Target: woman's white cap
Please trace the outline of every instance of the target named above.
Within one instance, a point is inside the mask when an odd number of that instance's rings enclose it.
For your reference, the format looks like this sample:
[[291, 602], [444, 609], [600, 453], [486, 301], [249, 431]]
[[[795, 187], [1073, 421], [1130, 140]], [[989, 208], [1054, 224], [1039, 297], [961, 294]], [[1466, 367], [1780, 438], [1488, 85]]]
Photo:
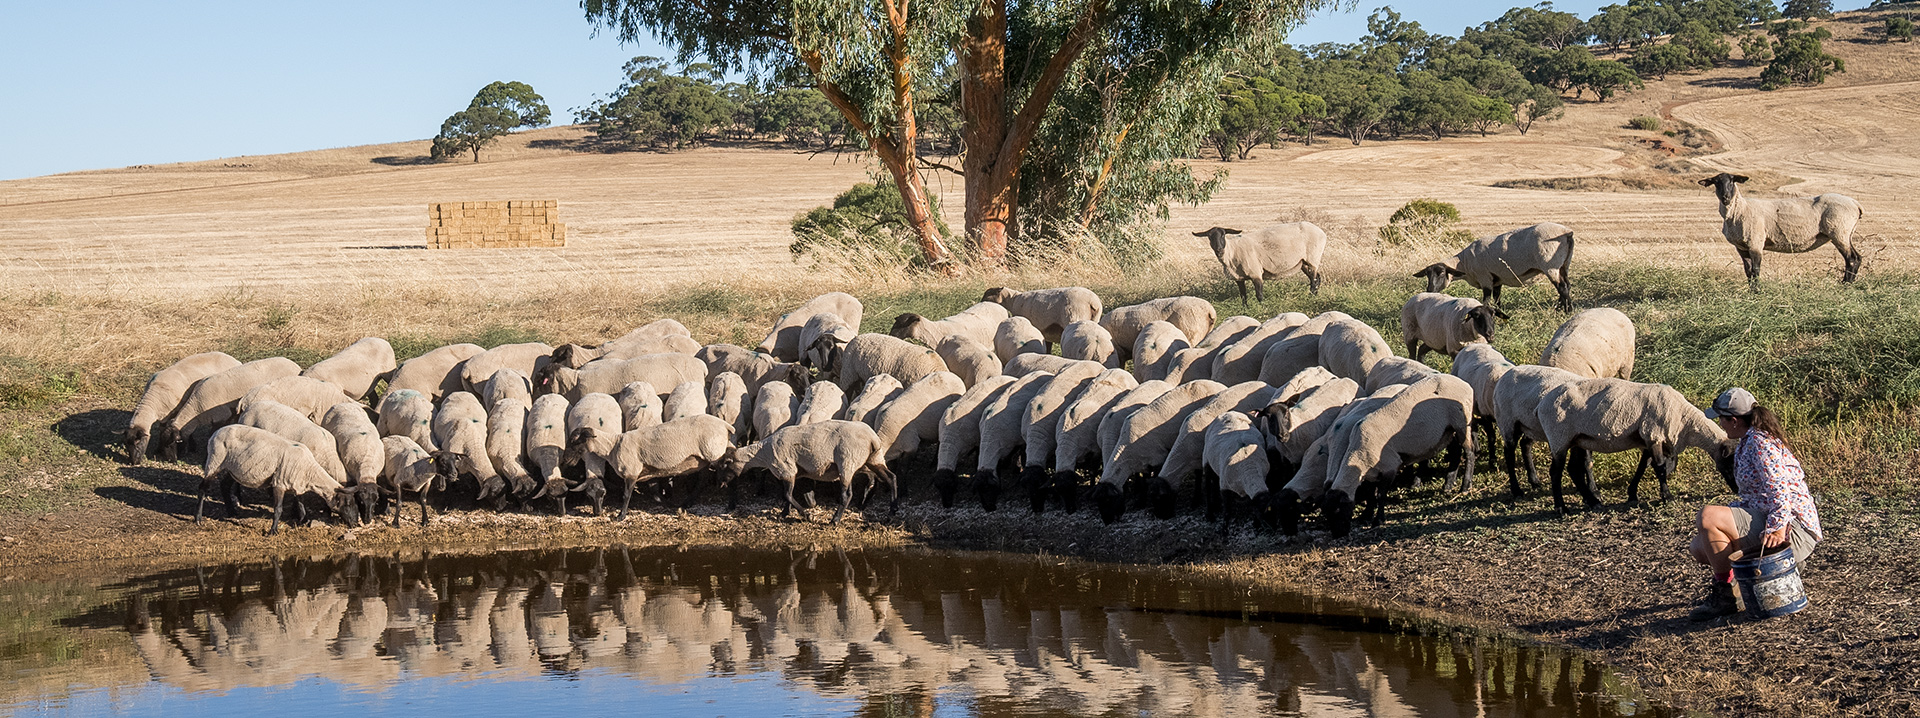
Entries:
[[1730, 416], [1739, 417], [1751, 414], [1756, 403], [1754, 396], [1746, 388], [1734, 387], [1723, 391], [1714, 401], [1711, 407], [1705, 412], [1708, 418], [1714, 419]]

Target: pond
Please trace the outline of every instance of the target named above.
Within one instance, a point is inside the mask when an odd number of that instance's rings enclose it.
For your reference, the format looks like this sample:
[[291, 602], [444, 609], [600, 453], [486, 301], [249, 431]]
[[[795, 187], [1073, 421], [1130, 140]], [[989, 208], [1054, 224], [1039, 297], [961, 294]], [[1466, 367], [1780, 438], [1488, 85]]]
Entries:
[[1259, 592], [1179, 576], [1170, 571], [1004, 554], [651, 547], [521, 551], [477, 555], [343, 556], [180, 569], [109, 582], [0, 582], [0, 664], [12, 686], [0, 693], [0, 713], [15, 715], [174, 715], [411, 716], [429, 710], [438, 715], [885, 716], [1666, 716], [1677, 712], [1641, 699], [1609, 669], [1566, 651], [1503, 640], [1323, 598]]

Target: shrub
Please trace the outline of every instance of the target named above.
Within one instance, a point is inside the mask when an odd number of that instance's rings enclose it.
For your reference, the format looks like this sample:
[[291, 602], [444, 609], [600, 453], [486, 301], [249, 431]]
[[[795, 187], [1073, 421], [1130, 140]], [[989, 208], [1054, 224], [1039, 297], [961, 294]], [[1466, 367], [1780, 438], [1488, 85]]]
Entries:
[[1905, 17], [1888, 17], [1885, 22], [1885, 34], [1887, 42], [1899, 41], [1904, 42], [1911, 42], [1914, 36], [1915, 26], [1911, 20]]
[[1832, 35], [1826, 28], [1818, 28], [1810, 32], [1795, 32], [1787, 28], [1778, 32], [1772, 60], [1762, 72], [1760, 90], [1772, 90], [1791, 85], [1818, 85], [1823, 83], [1829, 75], [1845, 71], [1844, 60], [1825, 52], [1822, 43]]
[[1772, 42], [1767, 36], [1758, 34], [1746, 34], [1740, 41], [1740, 46], [1744, 60], [1749, 65], [1765, 63], [1771, 60], [1773, 56]]
[[1782, 14], [1787, 17], [1800, 19], [1823, 18], [1830, 18], [1834, 15], [1833, 0], [1786, 0], [1782, 8]]
[[[809, 257], [817, 264], [835, 265], [857, 273], [873, 273], [925, 267], [925, 257], [919, 247], [899, 192], [890, 180], [859, 183], [836, 197], [832, 205], [819, 207], [796, 216], [790, 224], [795, 238], [789, 249], [797, 258]], [[939, 204], [936, 196], [929, 201], [942, 237], [952, 240], [951, 230], [939, 219]]]
[[1450, 244], [1459, 244], [1472, 239], [1471, 235], [1462, 230], [1454, 229], [1461, 219], [1458, 209], [1453, 204], [1425, 198], [1419, 198], [1406, 203], [1390, 217], [1388, 224], [1378, 230], [1380, 241], [1385, 244], [1399, 246], [1410, 246], [1433, 243]]
[[1660, 130], [1662, 126], [1662, 122], [1660, 118], [1651, 116], [1638, 116], [1629, 120], [1629, 126], [1637, 130], [1650, 131], [1656, 131]]

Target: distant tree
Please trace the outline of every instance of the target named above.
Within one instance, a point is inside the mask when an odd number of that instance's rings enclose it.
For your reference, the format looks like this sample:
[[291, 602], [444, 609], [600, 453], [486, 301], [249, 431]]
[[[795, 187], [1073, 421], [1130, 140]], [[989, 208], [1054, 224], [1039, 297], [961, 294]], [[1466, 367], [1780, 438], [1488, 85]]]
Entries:
[[840, 144], [851, 129], [840, 114], [816, 88], [788, 88], [775, 91], [768, 100], [766, 113], [760, 118], [760, 131], [782, 134], [788, 141], [828, 149]]
[[1275, 144], [1284, 134], [1304, 134], [1303, 118], [1324, 113], [1324, 99], [1283, 86], [1266, 77], [1229, 76], [1221, 81], [1219, 90], [1222, 106], [1218, 128], [1208, 136], [1208, 141], [1220, 155], [1222, 161], [1247, 158], [1253, 148], [1261, 144]]
[[682, 148], [733, 121], [734, 106], [716, 86], [717, 73], [710, 65], [696, 64], [677, 75], [668, 73], [666, 61], [653, 57], [637, 57], [623, 66], [627, 80], [605, 100], [596, 101], [578, 113], [580, 120], [594, 125], [593, 133], [603, 140], [635, 147], [659, 147]]
[[1697, 20], [1687, 22], [1673, 37], [1671, 44], [1679, 46], [1687, 52], [1687, 64], [1692, 68], [1707, 69], [1727, 61], [1730, 55], [1731, 48], [1721, 32], [1710, 27], [1706, 23]]
[[1498, 98], [1475, 94], [1470, 96], [1465, 115], [1466, 122], [1483, 136], [1488, 135], [1492, 129], [1502, 125], [1515, 123], [1514, 109], [1508, 102]]
[[1760, 76], [1762, 90], [1772, 90], [1791, 85], [1821, 85], [1831, 74], [1845, 72], [1844, 60], [1825, 52], [1822, 43], [1832, 35], [1825, 27], [1812, 30], [1796, 32], [1789, 30], [1778, 32], [1773, 47], [1773, 57]]
[[1665, 80], [1668, 74], [1690, 69], [1689, 54], [1685, 48], [1674, 44], [1644, 45], [1633, 54], [1630, 66], [1641, 76]]
[[1890, 17], [1886, 19], [1884, 29], [1887, 42], [1912, 42], [1915, 32], [1915, 24], [1907, 17]]
[[1832, 17], [1834, 13], [1833, 0], [1786, 0], [1782, 9], [1782, 14], [1787, 17], [1798, 19], [1820, 19]]
[[482, 88], [466, 109], [447, 118], [433, 141], [430, 154], [433, 159], [442, 160], [470, 152], [475, 163], [480, 162], [480, 151], [499, 137], [517, 128], [543, 126], [550, 121], [550, 112], [543, 99], [530, 86], [520, 82], [494, 82]]
[[1472, 122], [1477, 105], [1475, 98], [1480, 97], [1461, 79], [1443, 79], [1429, 71], [1415, 71], [1407, 74], [1404, 81], [1405, 92], [1399, 97], [1389, 117], [1401, 127], [1432, 135], [1435, 140], [1441, 139], [1447, 132], [1458, 130]]
[[1644, 87], [1643, 83], [1635, 73], [1623, 63], [1610, 60], [1598, 60], [1589, 63], [1580, 70], [1574, 80], [1577, 88], [1594, 92], [1598, 99], [1602, 101], [1610, 100], [1618, 91]]
[[1498, 19], [1482, 25], [1481, 29], [1486, 32], [1511, 32], [1528, 42], [1550, 50], [1557, 51], [1585, 42], [1591, 33], [1578, 16], [1571, 13], [1555, 11], [1551, 2], [1542, 2], [1532, 7], [1520, 7], [1510, 9]]
[[1516, 127], [1524, 137], [1536, 121], [1548, 121], [1560, 119], [1564, 114], [1564, 102], [1558, 93], [1547, 87], [1536, 85], [1531, 87], [1525, 96], [1513, 106]]
[[1385, 121], [1404, 90], [1398, 79], [1387, 73], [1369, 70], [1353, 62], [1335, 60], [1309, 74], [1309, 91], [1323, 98], [1327, 105], [1327, 123], [1331, 128], [1347, 137], [1354, 145], [1358, 145]]
[[1750, 65], [1755, 65], [1769, 62], [1773, 55], [1772, 42], [1769, 37], [1763, 34], [1754, 34], [1750, 33], [1743, 36], [1740, 41], [1740, 46], [1745, 64]]

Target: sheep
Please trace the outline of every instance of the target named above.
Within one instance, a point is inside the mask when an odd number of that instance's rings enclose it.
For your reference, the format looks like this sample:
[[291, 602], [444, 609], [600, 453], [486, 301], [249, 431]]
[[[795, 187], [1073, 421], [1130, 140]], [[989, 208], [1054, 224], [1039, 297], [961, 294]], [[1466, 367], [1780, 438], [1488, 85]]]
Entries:
[[898, 513], [898, 482], [884, 460], [886, 449], [873, 429], [862, 423], [832, 420], [815, 424], [787, 427], [760, 442], [735, 449], [719, 463], [719, 481], [728, 486], [744, 471], [755, 468], [765, 469], [784, 485], [786, 501], [782, 511], [783, 518], [799, 507], [795, 497], [795, 486], [800, 478], [841, 484], [842, 503], [831, 521], [837, 523], [852, 503], [857, 475], [866, 473], [874, 485], [885, 482], [891, 491], [890, 512]]
[[[690, 333], [684, 325], [672, 318], [664, 318], [639, 327], [618, 338], [591, 347], [569, 344], [555, 347], [552, 360], [568, 367], [577, 369], [589, 362], [612, 355], [623, 355], [616, 358], [628, 358], [645, 354], [669, 351], [679, 351], [691, 343]], [[695, 350], [699, 345], [693, 344]]]
[[533, 398], [531, 381], [529, 377], [515, 369], [503, 368], [498, 370], [481, 385], [478, 395], [484, 406], [490, 407], [503, 399], [517, 399], [530, 406]]
[[510, 397], [501, 399], [489, 405], [486, 428], [486, 453], [490, 464], [506, 483], [506, 488], [499, 498], [502, 502], [508, 497], [526, 497], [535, 491], [535, 481], [526, 468], [526, 428], [531, 409], [531, 401]]
[[1499, 456], [1498, 430], [1494, 418], [1494, 394], [1497, 383], [1514, 365], [1488, 343], [1475, 343], [1463, 347], [1454, 358], [1449, 373], [1462, 379], [1474, 388], [1475, 425], [1482, 430], [1485, 439], [1479, 442], [1483, 454], [1490, 457]]
[[1394, 356], [1388, 356], [1375, 363], [1365, 376], [1364, 388], [1370, 393], [1388, 385], [1416, 383], [1439, 372], [1425, 364], [1409, 358]]
[[1020, 423], [1024, 456], [1021, 484], [1028, 487], [1032, 509], [1035, 513], [1043, 512], [1047, 483], [1046, 473], [1054, 456], [1054, 442], [1062, 415], [1066, 407], [1076, 400], [1095, 378], [1108, 370], [1101, 363], [1084, 360], [1054, 375], [1028, 403]]
[[238, 424], [264, 430], [300, 444], [313, 454], [316, 461], [333, 481], [343, 486], [349, 485], [353, 480], [348, 474], [338, 452], [336, 437], [297, 409], [271, 401], [261, 401], [241, 414]]
[[1221, 263], [1228, 279], [1238, 284], [1244, 306], [1247, 302], [1246, 283], [1251, 280], [1254, 284], [1256, 301], [1264, 302], [1264, 282], [1297, 268], [1307, 277], [1311, 294], [1317, 294], [1322, 280], [1320, 266], [1327, 240], [1326, 232], [1312, 223], [1303, 221], [1269, 226], [1243, 234], [1241, 230], [1221, 227], [1214, 227], [1202, 232], [1194, 232], [1194, 236], [1207, 238], [1215, 256]]
[[[1094, 439], [1098, 452], [1098, 458], [1103, 466], [1119, 445], [1126, 420], [1132, 414], [1173, 389], [1176, 385], [1160, 380], [1137, 382], [1135, 388], [1125, 393], [1111, 405], [1098, 421], [1098, 425], [1094, 430]], [[1096, 448], [1090, 445], [1089, 450]]]
[[810, 385], [797, 410], [793, 424], [801, 425], [834, 420], [845, 406], [845, 392], [832, 382], [820, 381]]
[[1636, 331], [1631, 319], [1621, 312], [1610, 308], [1594, 308], [1577, 313], [1559, 327], [1543, 349], [1538, 364], [1560, 368], [1587, 378], [1615, 378], [1630, 380], [1635, 358]]
[[610, 394], [591, 393], [583, 396], [569, 407], [565, 417], [568, 463], [578, 462], [584, 465], [585, 479], [570, 491], [585, 493], [592, 504], [592, 515], [601, 516], [606, 491], [604, 483], [607, 459], [623, 424], [618, 403]]
[[291, 376], [279, 378], [251, 389], [236, 403], [236, 412], [244, 413], [254, 404], [266, 401], [273, 401], [297, 409], [311, 421], [317, 423], [332, 405], [345, 401], [357, 401], [346, 390], [329, 382], [304, 376]]
[[1014, 316], [1003, 322], [997, 327], [994, 337], [994, 353], [1003, 364], [1020, 354], [1027, 353], [1048, 354], [1047, 338], [1040, 333], [1026, 317]]
[[1032, 372], [1041, 371], [1052, 373], [1058, 373], [1066, 368], [1077, 364], [1079, 360], [1075, 360], [1055, 355], [1047, 354], [1028, 353], [1017, 356], [1011, 361], [1006, 363], [1003, 372], [1010, 376], [1019, 377]]
[[406, 436], [430, 452], [438, 451], [438, 446], [433, 437], [432, 426], [434, 406], [421, 391], [410, 389], [401, 389], [387, 392], [383, 397], [376, 412], [376, 425], [381, 436]]
[[[336, 452], [349, 479], [343, 483], [349, 486], [377, 486], [385, 465], [380, 433], [368, 415], [365, 407], [356, 402], [341, 402], [328, 410], [319, 425], [334, 437]], [[369, 521], [375, 517], [377, 491], [370, 495], [363, 495], [362, 513]]]
[[1763, 250], [1785, 253], [1801, 253], [1811, 251], [1829, 242], [1839, 251], [1844, 263], [1841, 282], [1855, 281], [1862, 259], [1861, 253], [1854, 244], [1852, 234], [1865, 213], [1857, 201], [1844, 195], [1829, 193], [1816, 196], [1775, 199], [1749, 199], [1740, 193], [1739, 184], [1749, 181], [1747, 176], [1723, 173], [1697, 181], [1700, 185], [1714, 188], [1723, 220], [1722, 235], [1738, 252], [1750, 286], [1758, 280]]
[[868, 421], [887, 448], [885, 459], [891, 461], [916, 452], [923, 442], [939, 440], [944, 413], [969, 389], [951, 372], [935, 372], [908, 386], [894, 398], [882, 405], [868, 416]]
[[238, 514], [237, 486], [270, 489], [273, 502], [273, 521], [267, 535], [277, 535], [285, 496], [293, 494], [297, 513], [305, 517], [298, 497], [310, 493], [317, 495], [348, 523], [359, 522], [353, 495], [325, 472], [307, 447], [264, 430], [242, 425], [230, 425], [215, 431], [209, 440], [194, 520], [196, 524], [202, 520], [208, 493], [215, 483], [222, 483], [224, 503], [230, 518]]
[[593, 362], [576, 371], [553, 363], [532, 376], [535, 394], [559, 393], [576, 402], [585, 395], [596, 393], [613, 394], [635, 381], [648, 383], [656, 388], [673, 388], [690, 381], [704, 385], [708, 375], [708, 365], [696, 357], [677, 353], [665, 353], [640, 356], [632, 359]]
[[1384, 515], [1384, 496], [1406, 466], [1430, 459], [1448, 450], [1453, 458], [1443, 491], [1449, 489], [1458, 477], [1462, 490], [1471, 488], [1475, 464], [1475, 447], [1471, 436], [1472, 388], [1455, 376], [1438, 374], [1408, 387], [1355, 425], [1344, 454], [1332, 455], [1331, 476], [1322, 508], [1335, 538], [1349, 534], [1355, 500], [1366, 483], [1374, 485], [1373, 522], [1377, 527]]
[[1104, 314], [1097, 324], [1108, 331], [1118, 359], [1116, 367], [1131, 358], [1131, 350], [1138, 333], [1153, 321], [1166, 321], [1180, 329], [1192, 345], [1200, 347], [1216, 323], [1217, 313], [1212, 303], [1199, 297], [1178, 296], [1157, 299], [1112, 309]]
[[[771, 355], [729, 344], [717, 344], [703, 347], [693, 355], [706, 365], [707, 377], [730, 371], [740, 376], [747, 388], [749, 396], [757, 396], [762, 386], [770, 382], [786, 382], [797, 392], [802, 392], [811, 383], [810, 372], [798, 363], [781, 362]], [[835, 362], [830, 361], [826, 365], [829, 374]]]
[[1099, 321], [1103, 314], [1103, 304], [1097, 294], [1083, 287], [1069, 287], [1022, 291], [1004, 287], [996, 287], [985, 291], [981, 301], [1003, 305], [1011, 315], [1026, 318], [1042, 333], [1048, 350], [1058, 342], [1065, 327], [1075, 321]]
[[1274, 400], [1256, 413], [1256, 423], [1268, 438], [1271, 451], [1268, 462], [1277, 475], [1289, 476], [1300, 466], [1314, 442], [1326, 433], [1343, 410], [1360, 395], [1360, 386], [1351, 379], [1333, 378], [1328, 374], [1330, 380], [1289, 396], [1285, 387], [1275, 392]]
[[1506, 444], [1505, 463], [1512, 498], [1517, 500], [1523, 493], [1517, 477], [1516, 451], [1523, 456], [1530, 487], [1537, 488], [1541, 486], [1532, 452], [1532, 443], [1547, 440], [1535, 410], [1540, 399], [1559, 385], [1579, 380], [1581, 376], [1555, 367], [1532, 365], [1523, 365], [1509, 368], [1494, 385], [1492, 411], [1496, 428]]
[[897, 338], [916, 340], [929, 347], [935, 346], [944, 338], [951, 335], [964, 335], [983, 346], [991, 347], [994, 343], [993, 336], [999, 325], [1011, 316], [1006, 308], [996, 303], [983, 301], [975, 304], [956, 314], [937, 321], [931, 320], [915, 313], [904, 313], [897, 316], [889, 334]]
[[1023, 444], [1025, 437], [1021, 423], [1033, 398], [1046, 388], [1057, 375], [1049, 372], [1034, 372], [1018, 378], [981, 409], [974, 486], [984, 510], [995, 511], [1001, 488], [998, 479], [998, 469], [1001, 463]]
[[298, 364], [282, 356], [249, 362], [212, 374], [191, 385], [172, 414], [157, 424], [154, 434], [162, 458], [172, 460], [178, 457], [180, 444], [204, 446], [203, 434], [232, 421], [239, 413], [237, 406], [242, 397], [256, 387], [284, 377], [297, 375], [300, 370]]
[[1270, 524], [1273, 509], [1267, 484], [1270, 469], [1264, 436], [1253, 427], [1253, 419], [1246, 413], [1233, 411], [1219, 415], [1202, 433], [1202, 464], [1212, 479], [1204, 481], [1202, 490], [1209, 493], [1209, 508], [1215, 507], [1216, 496], [1220, 507], [1221, 531], [1225, 532], [1231, 524], [1235, 496], [1249, 503], [1253, 510], [1256, 522]]
[[800, 334], [799, 343], [801, 353], [798, 362], [804, 367], [825, 372], [830, 369], [832, 359], [859, 333], [858, 326], [847, 323], [845, 319], [834, 313], [819, 313], [809, 318], [803, 326]]
[[1340, 380], [1323, 367], [1315, 366], [1302, 371], [1277, 387], [1273, 398], [1273, 402], [1281, 402], [1296, 398], [1320, 386]]
[[[727, 439], [731, 442], [742, 440], [751, 429], [753, 413], [744, 382], [738, 375], [731, 372], [723, 372], [710, 378], [707, 387], [707, 412], [727, 423], [730, 428]], [[640, 426], [627, 426], [623, 421], [626, 431], [632, 431]], [[624, 417], [626, 414], [626, 405], [622, 404]]]
[[417, 493], [420, 502], [422, 527], [428, 524], [430, 513], [426, 497], [435, 483], [445, 483], [440, 471], [440, 462], [425, 449], [411, 439], [404, 436], [387, 436], [380, 439], [383, 461], [379, 477], [380, 483], [394, 491], [392, 527], [398, 528], [400, 524], [400, 512], [405, 492], [412, 491]]
[[401, 363], [388, 379], [387, 393], [405, 389], [419, 392], [436, 401], [449, 392], [463, 390], [462, 373], [465, 361], [487, 350], [474, 344], [463, 343], [440, 347]]
[[1407, 348], [1407, 355], [1418, 362], [1429, 349], [1450, 356], [1456, 356], [1464, 346], [1474, 343], [1492, 343], [1494, 336], [1497, 316], [1505, 315], [1475, 300], [1427, 292], [1414, 295], [1404, 303], [1401, 314], [1402, 336]]
[[943, 507], [952, 509], [958, 486], [956, 468], [967, 455], [976, 451], [981, 440], [980, 423], [982, 415], [987, 407], [1017, 381], [1013, 376], [1003, 375], [990, 378], [969, 388], [943, 412], [938, 433], [938, 451], [935, 470], [932, 480], [941, 497]]
[[663, 421], [664, 403], [656, 389], [648, 382], [640, 381], [630, 383], [615, 394], [617, 404], [621, 407], [623, 429], [627, 431], [657, 425]]
[[[1258, 379], [1276, 386], [1283, 384], [1299, 373], [1320, 364], [1320, 338], [1331, 324], [1341, 321], [1357, 321], [1347, 314], [1337, 311], [1329, 311], [1317, 315], [1302, 325], [1295, 327], [1279, 340], [1268, 346], [1262, 358]], [[1350, 377], [1359, 380], [1363, 377]]]
[[[667, 422], [691, 416], [707, 414], [706, 389], [704, 381], [686, 381], [679, 384], [670, 392], [663, 405], [662, 422]], [[622, 423], [624, 427], [624, 413]]]
[[1175, 353], [1189, 347], [1184, 333], [1175, 325], [1162, 321], [1156, 321], [1143, 328], [1136, 338], [1132, 353], [1133, 373], [1137, 380], [1142, 382], [1166, 378], [1171, 361]]
[[501, 368], [513, 368], [531, 377], [539, 376], [541, 370], [550, 364], [553, 347], [538, 341], [497, 346], [467, 359], [461, 369], [461, 377], [465, 391], [477, 393], [479, 386]]
[[848, 326], [857, 328], [861, 325], [864, 309], [860, 301], [851, 295], [841, 292], [831, 292], [813, 298], [780, 318], [757, 348], [759, 352], [771, 355], [782, 362], [796, 362], [805, 348], [800, 342], [801, 335], [806, 323], [817, 314], [826, 313], [837, 315]]
[[661, 478], [675, 478], [705, 469], [724, 458], [731, 444], [728, 438], [732, 428], [725, 420], [709, 415], [702, 414], [683, 417], [654, 426], [617, 434], [606, 462], [614, 478], [625, 482], [621, 508], [616, 520], [627, 520], [632, 497], [639, 483]]
[[1628, 505], [1638, 503], [1638, 484], [1649, 464], [1659, 482], [1662, 502], [1670, 499], [1667, 482], [1679, 454], [1687, 448], [1698, 448], [1710, 455], [1728, 487], [1734, 487], [1734, 453], [1738, 444], [1672, 387], [1661, 384], [1643, 384], [1615, 378], [1591, 378], [1561, 383], [1541, 397], [1535, 410], [1552, 456], [1551, 472], [1556, 512], [1567, 514], [1561, 488], [1562, 471], [1570, 464], [1575, 474], [1573, 480], [1589, 509], [1602, 504], [1594, 491], [1588, 455], [1639, 449], [1643, 456], [1628, 485]]
[[[1160, 468], [1155, 477], [1148, 481], [1150, 494], [1175, 493], [1188, 476], [1203, 465], [1203, 449], [1207, 428], [1221, 415], [1232, 411], [1249, 412], [1263, 408], [1272, 402], [1278, 389], [1257, 381], [1250, 381], [1230, 386], [1201, 403], [1178, 424]], [[1196, 499], [1206, 499], [1206, 493], [1204, 487], [1195, 492]]]
[[1061, 337], [1061, 355], [1071, 359], [1093, 361], [1108, 366], [1116, 366], [1115, 355], [1115, 346], [1111, 334], [1098, 323], [1082, 320], [1069, 324], [1063, 331]]
[[378, 379], [388, 375], [397, 369], [394, 350], [386, 339], [378, 337], [365, 337], [353, 343], [336, 354], [307, 368], [301, 375], [328, 382], [340, 387], [356, 401], [366, 397]]
[[1128, 371], [1108, 368], [1084, 386], [1061, 411], [1052, 442], [1054, 449], [1052, 460], [1054, 487], [1065, 510], [1070, 513], [1078, 510], [1078, 487], [1083, 481], [1078, 466], [1089, 456], [1100, 456], [1098, 430], [1107, 413], [1139, 384]]
[[752, 437], [757, 440], [766, 438], [779, 429], [791, 424], [798, 415], [798, 400], [791, 386], [783, 382], [773, 382], [762, 386], [754, 402], [753, 427]]
[[474, 394], [467, 392], [454, 392], [446, 395], [433, 417], [432, 426], [433, 438], [439, 452], [453, 456], [453, 470], [446, 472], [449, 482], [460, 473], [472, 474], [479, 486], [477, 499], [483, 501], [504, 495], [506, 491], [505, 481], [494, 468], [488, 452], [488, 416], [485, 408]]
[[1574, 231], [1558, 223], [1544, 222], [1475, 241], [1451, 257], [1431, 265], [1413, 275], [1427, 280], [1427, 292], [1440, 293], [1456, 278], [1463, 278], [1471, 285], [1483, 291], [1482, 301], [1497, 309], [1501, 304], [1501, 289], [1506, 286], [1521, 287], [1531, 283], [1535, 278], [1543, 276], [1557, 289], [1559, 310], [1565, 312], [1572, 310], [1570, 264], [1574, 249]]
[[847, 344], [835, 366], [834, 380], [844, 393], [865, 382], [868, 378], [880, 374], [889, 374], [907, 385], [933, 372], [948, 370], [934, 351], [885, 334], [860, 334]]
[[[1131, 477], [1163, 462], [1186, 417], [1213, 397], [1227, 390], [1226, 386], [1209, 379], [1179, 385], [1125, 418], [1114, 450], [1107, 456], [1094, 497], [1103, 521], [1109, 524], [1118, 519], [1124, 508], [1123, 487]], [[1149, 499], [1156, 517], [1170, 518], [1175, 506], [1173, 494], [1164, 483], [1149, 484]]]
[[1363, 382], [1375, 363], [1392, 355], [1392, 351], [1378, 332], [1369, 325], [1349, 317], [1328, 322], [1317, 343], [1320, 364], [1338, 376]]
[[833, 417], [843, 420], [865, 422], [870, 415], [884, 404], [898, 396], [905, 390], [905, 386], [892, 376], [884, 374], [869, 378], [852, 400], [848, 402], [839, 416]]
[[1241, 314], [1225, 320], [1205, 335], [1197, 345], [1178, 351], [1168, 366], [1167, 381], [1174, 384], [1195, 380], [1211, 378], [1214, 357], [1258, 329], [1263, 322]]
[[222, 352], [207, 352], [188, 356], [153, 374], [133, 410], [123, 436], [127, 464], [141, 465], [147, 456], [154, 424], [163, 420], [177, 409], [188, 392], [200, 380], [240, 365], [239, 361]]
[[1308, 446], [1292, 476], [1272, 498], [1283, 532], [1289, 536], [1297, 535], [1302, 503], [1321, 504], [1339, 463], [1344, 458], [1354, 430], [1361, 421], [1407, 389], [1408, 385], [1392, 385], [1365, 397], [1358, 397], [1339, 410], [1332, 423], [1326, 426], [1325, 432]]
[[970, 387], [987, 378], [1001, 374], [1003, 365], [992, 349], [979, 343], [966, 334], [950, 334], [938, 341], [933, 347], [948, 370], [960, 377], [966, 386]]
[[[549, 394], [535, 398], [524, 428], [526, 459], [535, 467], [540, 486], [528, 500], [541, 497], [555, 499], [557, 515], [565, 515], [564, 499], [568, 488], [560, 470], [565, 457], [567, 442], [566, 419], [571, 404], [563, 395]], [[657, 401], [657, 397], [649, 386], [645, 391]]]
[[1291, 335], [1291, 330], [1304, 325], [1311, 321], [1309, 317], [1301, 313], [1287, 312], [1270, 319], [1231, 345], [1214, 354], [1209, 378], [1229, 386], [1258, 379], [1265, 355], [1269, 347]]

